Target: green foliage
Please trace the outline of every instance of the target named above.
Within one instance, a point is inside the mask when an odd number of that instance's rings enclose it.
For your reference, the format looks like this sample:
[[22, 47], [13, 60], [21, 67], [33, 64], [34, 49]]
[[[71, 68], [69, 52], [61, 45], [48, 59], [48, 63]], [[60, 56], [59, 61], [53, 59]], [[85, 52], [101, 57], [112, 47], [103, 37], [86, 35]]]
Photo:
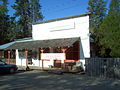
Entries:
[[0, 0], [0, 39], [1, 37], [0, 41], [0, 44], [3, 44], [14, 40], [15, 39], [23, 38], [25, 37], [29, 37], [31, 36], [32, 24], [30, 23], [35, 22], [36, 22], [43, 19], [42, 13], [40, 11], [41, 7], [39, 3], [39, 0], [16, 0], [15, 4], [12, 6], [14, 10], [15, 8], [16, 12], [15, 12], [13, 17], [11, 17], [8, 15], [7, 14], [8, 11], [7, 6], [8, 3], [6, 2], [9, 0]]
[[18, 19], [17, 23], [18, 21], [19, 28], [22, 33], [23, 37], [30, 37], [31, 35], [32, 26], [31, 23], [34, 22], [39, 21], [37, 20], [42, 20], [43, 17], [40, 11], [41, 7], [39, 3], [39, 0], [16, 0], [15, 5], [13, 5], [13, 7], [16, 11], [14, 15], [16, 15], [14, 16]]
[[8, 10], [7, 9], [7, 0], [0, 0], [1, 4], [0, 2], [0, 44], [2, 44], [6, 42], [6, 33], [8, 29], [9, 17], [7, 14]]
[[[119, 50], [120, 52], [120, 12], [117, 11], [120, 11], [120, 0], [112, 0], [110, 4], [110, 8], [108, 14], [104, 20], [103, 21], [103, 22], [100, 27], [99, 30], [97, 38], [98, 42], [99, 40], [99, 44], [102, 48], [101, 49], [101, 54], [104, 55], [114, 57], [120, 57]], [[107, 49], [108, 51], [109, 49], [109, 53], [107, 53], [109, 55], [106, 55]]]
[[111, 2], [109, 8], [109, 14], [119, 14], [120, 12], [120, 0], [111, 0]]
[[39, 0], [30, 0], [31, 6], [31, 14], [32, 22], [36, 22], [43, 19], [43, 16], [41, 12], [40, 13], [41, 5], [39, 4]]
[[14, 3], [16, 3], [13, 7], [16, 11], [14, 15], [15, 15], [16, 18], [18, 18], [18, 25], [19, 25], [21, 30], [24, 34], [23, 38], [24, 37], [28, 37], [29, 36], [31, 31], [30, 32], [29, 26], [30, 28], [30, 19], [31, 21], [30, 16], [30, 9], [29, 0], [16, 0], [16, 2]]
[[4, 16], [6, 14], [7, 10], [7, 8], [2, 6], [1, 4], [0, 6], [0, 16]]
[[10, 17], [9, 20], [9, 25], [8, 29], [6, 33], [6, 39], [9, 41], [14, 41], [14, 39], [17, 39], [22, 38], [22, 34], [20, 30], [19, 31], [19, 26], [15, 20], [15, 17]]
[[102, 21], [104, 18], [106, 14], [106, 7], [105, 9], [106, 5], [106, 2], [103, 0], [89, 0], [89, 1], [88, 5], [89, 4], [88, 8], [87, 8], [90, 13], [91, 11], [90, 20], [90, 32], [93, 33], [97, 32], [99, 26], [102, 22]]

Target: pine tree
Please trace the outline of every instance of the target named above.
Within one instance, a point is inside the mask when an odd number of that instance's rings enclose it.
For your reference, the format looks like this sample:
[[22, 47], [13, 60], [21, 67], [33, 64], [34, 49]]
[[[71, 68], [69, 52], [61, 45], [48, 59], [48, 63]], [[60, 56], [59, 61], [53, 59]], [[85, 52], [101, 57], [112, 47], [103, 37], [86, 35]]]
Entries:
[[9, 20], [9, 25], [8, 29], [6, 33], [6, 39], [9, 41], [14, 41], [16, 39], [22, 38], [22, 34], [20, 30], [18, 29], [20, 29], [18, 24], [17, 23], [15, 19], [15, 17], [10, 17]]
[[15, 16], [18, 20], [18, 24], [20, 27], [22, 33], [23, 31], [23, 37], [27, 37], [30, 36], [31, 32], [31, 30], [29, 29], [31, 21], [29, 20], [31, 20], [30, 17], [31, 12], [30, 9], [30, 4], [29, 0], [16, 0], [15, 5], [13, 7], [16, 11], [14, 15], [15, 15]]
[[43, 19], [43, 16], [41, 12], [40, 13], [41, 5], [39, 4], [39, 0], [30, 0], [31, 2], [31, 14], [32, 22], [36, 22]]
[[7, 14], [8, 11], [7, 6], [7, 0], [0, 0], [1, 4], [0, 2], [0, 36], [1, 40], [0, 38], [0, 44], [3, 44], [7, 42], [6, 39], [6, 33], [8, 29], [9, 17]]
[[18, 21], [19, 28], [23, 34], [23, 37], [30, 37], [31, 36], [31, 32], [32, 28], [30, 27], [32, 27], [31, 23], [34, 22], [38, 22], [36, 21], [42, 20], [43, 17], [41, 12], [40, 11], [41, 7], [39, 3], [39, 0], [16, 0], [15, 5], [13, 5], [13, 7], [16, 11], [14, 15], [15, 15], [15, 16]]
[[102, 48], [101, 49], [101, 54], [107, 57], [109, 56], [114, 57], [120, 57], [119, 50], [120, 52], [120, 22], [119, 24], [120, 20], [120, 0], [111, 0], [110, 7], [109, 5], [109, 10], [108, 14], [103, 21], [102, 25], [100, 26], [98, 40], [99, 40], [99, 44], [100, 44]]
[[89, 0], [88, 5], [89, 5], [87, 9], [89, 9], [87, 10], [91, 13], [90, 17], [90, 21], [89, 19], [90, 23], [90, 30], [91, 36], [90, 37], [94, 40], [94, 44], [92, 45], [95, 45], [91, 47], [98, 47], [93, 49], [95, 50], [91, 51], [95, 53], [95, 56], [100, 56], [99, 53], [99, 48], [100, 48], [98, 44], [98, 40], [95, 38], [98, 37], [99, 33], [98, 35], [99, 27], [101, 25], [104, 18], [106, 14], [106, 2], [103, 0]]
[[89, 1], [88, 5], [89, 4], [88, 8], [87, 8], [90, 13], [91, 11], [90, 20], [90, 32], [93, 33], [97, 32], [98, 28], [102, 22], [102, 21], [104, 18], [106, 14], [106, 7], [105, 9], [106, 5], [106, 2], [103, 0], [89, 0]]
[[120, 12], [120, 0], [111, 0], [111, 2], [109, 8], [109, 15], [115, 14], [119, 14]]

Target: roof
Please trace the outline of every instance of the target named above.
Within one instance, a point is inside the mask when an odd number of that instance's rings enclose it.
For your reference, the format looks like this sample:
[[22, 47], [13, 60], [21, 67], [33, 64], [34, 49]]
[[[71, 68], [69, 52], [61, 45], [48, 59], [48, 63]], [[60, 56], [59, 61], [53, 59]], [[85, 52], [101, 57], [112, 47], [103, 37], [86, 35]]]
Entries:
[[57, 21], [69, 19], [81, 17], [90, 15], [90, 12], [89, 12], [85, 14], [76, 15], [74, 16], [64, 17], [55, 19], [44, 21], [33, 23], [32, 22], [33, 25], [38, 24], [47, 23]]
[[0, 49], [5, 49], [13, 44], [15, 44], [17, 42], [21, 42], [32, 41], [33, 40], [32, 37], [27, 38], [17, 39], [16, 40], [2, 45], [0, 45]]
[[15, 39], [15, 41], [24, 41], [33, 40], [32, 37], [27, 37], [27, 38]]
[[27, 49], [31, 50], [41, 48], [58, 47], [62, 47], [71, 46], [77, 41], [81, 39], [78, 38], [65, 38], [61, 39], [57, 39], [43, 40], [37, 40], [22, 42], [17, 42], [5, 48], [6, 49], [20, 49], [18, 50]]
[[14, 41], [9, 43], [1, 45], [0, 44], [0, 49], [4, 49], [10, 46], [15, 43]]

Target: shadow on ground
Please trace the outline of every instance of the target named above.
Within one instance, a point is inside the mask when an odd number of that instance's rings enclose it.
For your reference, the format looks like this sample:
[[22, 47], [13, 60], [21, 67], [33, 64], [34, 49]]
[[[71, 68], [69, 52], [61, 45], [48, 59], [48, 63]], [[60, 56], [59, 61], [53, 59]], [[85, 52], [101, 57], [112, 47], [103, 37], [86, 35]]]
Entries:
[[50, 74], [46, 72], [33, 70], [33, 71], [22, 72], [22, 73], [20, 72], [15, 74], [5, 75], [0, 76], [0, 90], [119, 90], [120, 86], [120, 80], [107, 79], [101, 78], [103, 79], [99, 78], [96, 78], [88, 77], [84, 75], [68, 74], [58, 75], [54, 74]]

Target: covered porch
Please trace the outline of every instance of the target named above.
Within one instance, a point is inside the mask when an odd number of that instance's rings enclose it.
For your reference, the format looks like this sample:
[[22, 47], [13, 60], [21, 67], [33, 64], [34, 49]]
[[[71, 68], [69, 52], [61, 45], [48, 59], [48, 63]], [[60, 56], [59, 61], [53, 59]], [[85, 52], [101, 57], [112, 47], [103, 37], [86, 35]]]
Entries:
[[[17, 41], [11, 45], [5, 48], [0, 50], [0, 58], [3, 58], [3, 53], [7, 56], [5, 60], [8, 64], [12, 63], [12, 59], [11, 56], [13, 55], [15, 56], [14, 63], [19, 66], [23, 66], [28, 67], [26, 66], [33, 67], [38, 67], [42, 69], [51, 67], [58, 68], [63, 68], [66, 61], [67, 62], [74, 62], [80, 60], [80, 38], [65, 38], [61, 39], [57, 39], [43, 40], [39, 40], [23, 41]], [[4, 53], [7, 52], [6, 54]]]

